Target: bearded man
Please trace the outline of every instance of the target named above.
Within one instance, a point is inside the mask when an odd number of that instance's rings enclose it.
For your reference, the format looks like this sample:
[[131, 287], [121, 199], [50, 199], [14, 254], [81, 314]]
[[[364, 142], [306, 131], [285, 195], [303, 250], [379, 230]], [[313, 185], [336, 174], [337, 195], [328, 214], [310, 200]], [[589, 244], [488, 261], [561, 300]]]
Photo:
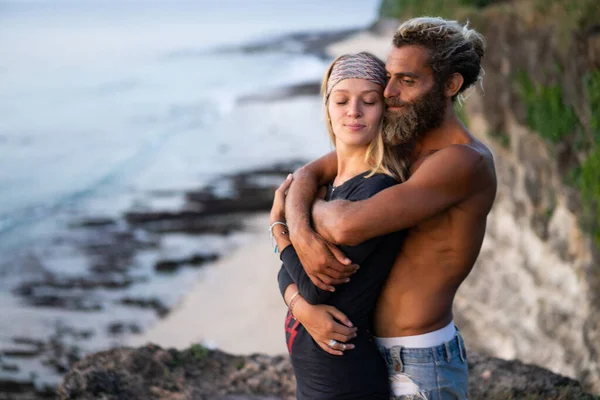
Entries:
[[[437, 18], [416, 18], [404, 22], [396, 32], [386, 66], [389, 81], [384, 93], [387, 109], [384, 121], [384, 133], [388, 145], [394, 146], [410, 167], [408, 180], [384, 190], [367, 200], [355, 202], [315, 200], [318, 188], [336, 176], [337, 163], [335, 153], [328, 154], [296, 171], [286, 199], [286, 217], [291, 240], [307, 273], [315, 285], [325, 290], [335, 290], [333, 285], [343, 285], [359, 267], [346, 258], [333, 244], [353, 245], [375, 237], [406, 229], [407, 235], [380, 297], [373, 319], [374, 337], [388, 365], [391, 388], [395, 398], [466, 399], [468, 374], [464, 342], [453, 322], [452, 307], [456, 291], [470, 272], [479, 254], [485, 231], [486, 219], [495, 198], [497, 185], [493, 159], [489, 150], [472, 136], [455, 113], [454, 104], [466, 89], [481, 81], [483, 73], [481, 66], [485, 44], [480, 34], [456, 22]], [[352, 340], [356, 333], [350, 322], [341, 311], [327, 305], [312, 305], [301, 299], [295, 305], [294, 314], [317, 342], [329, 344], [328, 352], [340, 356], [353, 349]]]

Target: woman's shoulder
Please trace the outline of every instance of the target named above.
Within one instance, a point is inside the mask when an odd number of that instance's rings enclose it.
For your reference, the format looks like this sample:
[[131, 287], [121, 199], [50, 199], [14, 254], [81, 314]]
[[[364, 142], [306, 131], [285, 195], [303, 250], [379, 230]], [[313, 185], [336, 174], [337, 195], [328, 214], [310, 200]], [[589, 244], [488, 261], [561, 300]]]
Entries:
[[377, 173], [371, 176], [367, 174], [357, 181], [355, 186], [353, 189], [349, 200], [364, 200], [387, 188], [391, 187], [399, 182], [391, 176], [381, 173]]

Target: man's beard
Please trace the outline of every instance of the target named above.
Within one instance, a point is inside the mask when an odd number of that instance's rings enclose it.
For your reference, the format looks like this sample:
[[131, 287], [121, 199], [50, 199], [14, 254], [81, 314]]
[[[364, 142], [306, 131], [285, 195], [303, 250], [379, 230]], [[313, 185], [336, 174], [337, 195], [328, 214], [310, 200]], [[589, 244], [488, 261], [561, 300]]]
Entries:
[[440, 85], [436, 84], [431, 90], [426, 93], [420, 98], [412, 102], [403, 102], [398, 99], [386, 99], [386, 106], [402, 106], [402, 109], [398, 112], [386, 110], [383, 121], [383, 133], [386, 143], [392, 145], [399, 145], [410, 144], [414, 145], [416, 141], [429, 131], [441, 125], [446, 112], [446, 100]]

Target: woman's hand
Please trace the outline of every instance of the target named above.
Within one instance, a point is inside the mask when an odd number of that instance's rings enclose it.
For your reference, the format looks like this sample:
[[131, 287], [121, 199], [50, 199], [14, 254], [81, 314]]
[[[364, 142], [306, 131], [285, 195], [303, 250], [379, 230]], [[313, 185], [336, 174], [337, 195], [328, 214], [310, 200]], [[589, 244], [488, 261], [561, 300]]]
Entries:
[[[294, 308], [294, 316], [302, 324], [313, 339], [324, 351], [333, 355], [343, 355], [345, 350], [350, 350], [354, 348], [354, 344], [345, 344], [356, 336], [356, 329], [349, 320], [346, 315], [334, 307], [327, 305], [312, 305], [302, 299], [298, 302]], [[328, 345], [332, 339], [337, 342], [332, 346]]]
[[277, 221], [285, 222], [285, 197], [288, 190], [291, 184], [293, 179], [293, 175], [289, 174], [285, 180], [278, 188], [275, 192], [274, 199], [270, 215], [270, 223]]

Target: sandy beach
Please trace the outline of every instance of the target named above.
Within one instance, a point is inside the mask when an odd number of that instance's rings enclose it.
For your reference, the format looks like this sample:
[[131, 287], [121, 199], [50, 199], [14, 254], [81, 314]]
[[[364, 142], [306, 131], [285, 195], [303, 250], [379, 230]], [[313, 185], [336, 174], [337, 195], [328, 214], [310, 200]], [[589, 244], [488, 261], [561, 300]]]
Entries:
[[133, 337], [130, 344], [136, 346], [151, 342], [164, 347], [185, 348], [196, 342], [235, 354], [249, 354], [259, 352], [273, 355], [287, 353], [284, 340], [283, 323], [286, 308], [279, 293], [277, 282], [277, 273], [281, 264], [277, 255], [273, 253], [267, 231], [269, 219], [267, 214], [260, 214], [250, 218], [245, 222], [248, 234], [242, 245], [215, 263], [204, 267], [194, 288], [186, 295], [181, 303], [153, 327], [142, 335]]

